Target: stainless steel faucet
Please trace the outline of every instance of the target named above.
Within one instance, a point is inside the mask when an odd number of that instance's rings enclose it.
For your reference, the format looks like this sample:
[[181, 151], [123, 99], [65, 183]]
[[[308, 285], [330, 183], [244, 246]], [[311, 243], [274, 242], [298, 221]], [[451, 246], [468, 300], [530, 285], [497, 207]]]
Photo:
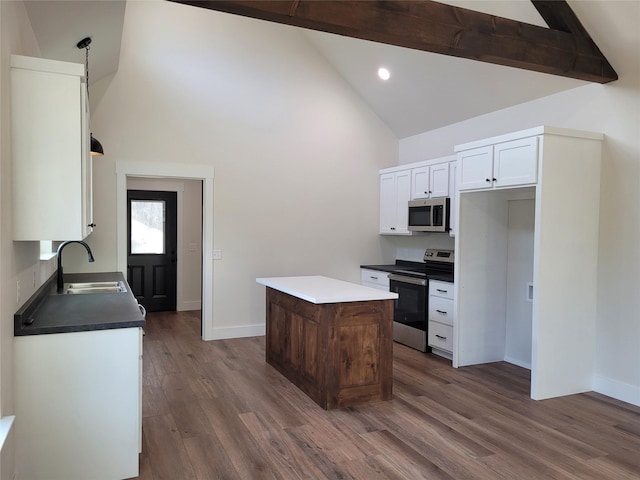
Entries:
[[88, 260], [90, 263], [95, 261], [91, 250], [88, 244], [83, 241], [70, 240], [72, 241], [66, 241], [60, 244], [57, 250], [57, 292], [62, 293], [64, 286], [63, 274], [62, 261], [62, 249], [69, 244], [74, 243], [78, 243], [84, 246], [87, 251], [88, 255]]

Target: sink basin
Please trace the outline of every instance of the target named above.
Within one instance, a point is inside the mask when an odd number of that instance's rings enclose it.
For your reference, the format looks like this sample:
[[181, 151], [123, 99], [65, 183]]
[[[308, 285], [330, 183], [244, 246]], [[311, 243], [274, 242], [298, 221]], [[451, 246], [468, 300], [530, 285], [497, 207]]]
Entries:
[[71, 283], [67, 284], [64, 293], [67, 294], [88, 294], [111, 293], [119, 293], [127, 291], [123, 282], [117, 281], [111, 281], [107, 282], [101, 282]]

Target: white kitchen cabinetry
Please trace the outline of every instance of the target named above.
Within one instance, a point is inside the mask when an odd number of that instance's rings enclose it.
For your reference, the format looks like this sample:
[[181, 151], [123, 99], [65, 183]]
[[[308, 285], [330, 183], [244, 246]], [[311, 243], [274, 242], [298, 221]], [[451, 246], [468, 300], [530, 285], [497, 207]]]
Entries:
[[88, 109], [84, 65], [15, 55], [11, 59], [12, 162], [13, 188], [13, 224], [14, 240], [34, 241], [45, 240], [82, 240], [92, 232], [92, 170], [88, 122]]
[[380, 290], [389, 291], [389, 279], [388, 277], [389, 273], [387, 272], [376, 270], [361, 268], [361, 284], [368, 287], [375, 288]]
[[457, 177], [457, 162], [449, 162], [449, 181], [450, 203], [450, 227], [449, 234], [451, 237], [455, 237], [457, 229], [457, 208], [458, 200]]
[[415, 199], [444, 197], [453, 196], [455, 184], [451, 179], [452, 165], [456, 164], [456, 156], [448, 156], [405, 165], [398, 167], [392, 167], [380, 170], [380, 234], [393, 235], [413, 235], [408, 229], [408, 201]]
[[92, 478], [119, 479], [137, 477], [141, 421], [140, 410], [141, 385], [140, 381], [141, 327], [53, 334], [19, 336], [14, 338], [15, 365], [16, 461], [19, 478], [34, 480], [84, 480]]
[[380, 234], [405, 235], [412, 235], [408, 228], [408, 203], [411, 193], [411, 169], [395, 171], [380, 174]]
[[442, 163], [429, 166], [423, 166], [412, 169], [412, 192], [411, 199], [432, 198], [445, 197], [449, 196], [449, 163]]
[[536, 136], [472, 148], [470, 144], [456, 147], [459, 169], [459, 190], [470, 190], [494, 188], [503, 188], [535, 184], [537, 180], [538, 154], [538, 138]]
[[[596, 312], [602, 134], [570, 130], [544, 126], [455, 147], [459, 155], [458, 169], [469, 170], [473, 151], [483, 159], [493, 150], [492, 167], [496, 172], [496, 154], [499, 159], [499, 172], [510, 171], [510, 177], [526, 184], [533, 178], [524, 172], [535, 173], [535, 184], [514, 188], [497, 188], [469, 191], [460, 186], [456, 239], [455, 288], [455, 321], [453, 363], [455, 367], [505, 360], [510, 292], [523, 302], [533, 292], [531, 310], [531, 398], [541, 399], [589, 391], [593, 386], [596, 338]], [[519, 285], [509, 285], [511, 234], [522, 235], [521, 229], [513, 229], [508, 216], [516, 201], [535, 202], [533, 208], [527, 209], [531, 217], [527, 223], [534, 226], [529, 232], [530, 238], [517, 243], [532, 245], [532, 253], [520, 270], [533, 272], [533, 291], [527, 275], [518, 276]], [[532, 169], [532, 152], [538, 149], [536, 168]], [[525, 152], [520, 167], [514, 159]], [[472, 184], [466, 176], [466, 188]]]
[[454, 326], [453, 283], [430, 280], [429, 285], [428, 322], [428, 345], [432, 347], [432, 352], [441, 356], [451, 359], [453, 351], [453, 330]]

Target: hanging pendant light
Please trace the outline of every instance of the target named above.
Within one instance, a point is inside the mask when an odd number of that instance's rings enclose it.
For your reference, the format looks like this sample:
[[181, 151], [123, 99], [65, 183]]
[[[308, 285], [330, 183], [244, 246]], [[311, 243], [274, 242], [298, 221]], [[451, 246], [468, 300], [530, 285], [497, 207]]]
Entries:
[[[89, 36], [77, 43], [77, 49], [85, 49], [85, 68], [87, 87], [87, 103], [89, 100], [89, 53], [90, 45], [92, 40]], [[101, 144], [97, 139], [93, 137], [92, 132], [90, 134], [90, 154], [93, 156], [100, 156], [104, 155], [104, 150]]]
[[104, 151], [102, 146], [101, 144], [97, 139], [93, 137], [92, 132], [90, 135], [90, 140], [91, 144], [90, 149], [90, 154], [93, 156], [100, 156], [104, 155]]

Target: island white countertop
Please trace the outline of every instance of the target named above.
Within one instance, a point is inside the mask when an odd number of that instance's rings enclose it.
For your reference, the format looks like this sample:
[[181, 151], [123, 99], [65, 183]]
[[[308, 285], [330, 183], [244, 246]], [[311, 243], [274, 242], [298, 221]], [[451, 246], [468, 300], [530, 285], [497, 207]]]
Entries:
[[256, 282], [279, 291], [316, 304], [398, 299], [398, 294], [322, 276], [296, 276], [294, 277], [279, 277], [257, 278]]

